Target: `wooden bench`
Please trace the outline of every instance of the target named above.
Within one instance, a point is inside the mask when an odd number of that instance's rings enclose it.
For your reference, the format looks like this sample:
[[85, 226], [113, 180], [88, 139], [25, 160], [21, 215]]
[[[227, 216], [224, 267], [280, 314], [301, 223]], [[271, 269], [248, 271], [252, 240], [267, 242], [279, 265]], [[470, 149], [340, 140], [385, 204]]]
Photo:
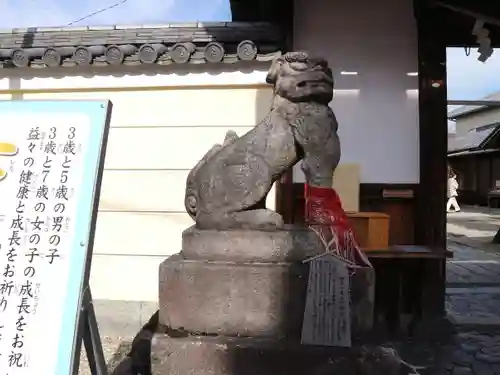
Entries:
[[412, 316], [408, 328], [411, 334], [426, 312], [426, 294], [435, 290], [435, 286], [429, 284], [425, 277], [431, 267], [436, 265], [438, 260], [443, 260], [454, 255], [450, 252], [437, 251], [425, 246], [401, 245], [378, 250], [371, 250], [366, 252], [376, 271], [376, 316], [384, 315], [385, 323], [390, 332], [400, 331], [402, 315], [406, 312]]
[[379, 249], [366, 251], [366, 253], [370, 258], [377, 259], [384, 258], [384, 259], [388, 258], [395, 259], [393, 258], [402, 259], [432, 259], [453, 258], [453, 252], [446, 250], [446, 252], [440, 252], [433, 250], [429, 247], [416, 245], [394, 245], [384, 249]]

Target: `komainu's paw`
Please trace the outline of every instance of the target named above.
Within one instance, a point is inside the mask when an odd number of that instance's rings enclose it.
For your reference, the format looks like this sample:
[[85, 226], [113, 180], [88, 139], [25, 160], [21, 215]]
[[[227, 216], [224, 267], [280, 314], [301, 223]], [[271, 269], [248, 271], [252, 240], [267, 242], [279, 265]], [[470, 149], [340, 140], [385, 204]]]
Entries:
[[283, 228], [284, 224], [283, 219], [281, 215], [269, 209], [256, 209], [254, 210], [244, 211], [221, 215], [214, 214], [204, 215], [202, 214], [197, 216], [197, 229], [211, 229], [216, 228], [220, 230], [233, 230], [237, 229], [254, 230], [274, 230]]
[[256, 210], [245, 211], [234, 213], [233, 212], [231, 220], [233, 221], [243, 229], [266, 230], [274, 230], [282, 228], [284, 224], [282, 216], [274, 211], [267, 209], [254, 209]]

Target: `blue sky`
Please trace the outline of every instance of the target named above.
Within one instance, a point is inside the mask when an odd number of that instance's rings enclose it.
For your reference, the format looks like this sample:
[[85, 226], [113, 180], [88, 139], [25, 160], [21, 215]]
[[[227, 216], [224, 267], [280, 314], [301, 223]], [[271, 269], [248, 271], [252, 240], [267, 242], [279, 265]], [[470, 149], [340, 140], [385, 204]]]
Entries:
[[447, 68], [448, 98], [456, 100], [469, 100], [480, 99], [496, 91], [500, 91], [500, 49], [497, 49], [489, 59], [484, 63], [477, 61], [478, 54], [476, 49], [471, 49], [469, 56], [466, 56], [464, 48], [449, 48], [447, 52]]
[[[448, 100], [479, 100], [496, 91], [500, 91], [500, 49], [497, 49], [489, 59], [484, 63], [477, 60], [478, 54], [476, 49], [471, 49], [468, 57], [464, 48], [448, 48], [447, 53], [447, 73], [448, 95]], [[455, 132], [455, 126], [453, 122], [448, 122], [448, 132]], [[460, 106], [448, 106], [448, 110], [450, 111]]]
[[[173, 22], [204, 21], [229, 21], [231, 17], [229, 5], [229, 0], [128, 0], [122, 4], [76, 24], [81, 26], [90, 24], [95, 25], [134, 24], [153, 24]], [[2, 17], [0, 27], [4, 28], [46, 26], [64, 26], [86, 15], [120, 2], [120, 0], [1, 0], [0, 5], [0, 13]]]

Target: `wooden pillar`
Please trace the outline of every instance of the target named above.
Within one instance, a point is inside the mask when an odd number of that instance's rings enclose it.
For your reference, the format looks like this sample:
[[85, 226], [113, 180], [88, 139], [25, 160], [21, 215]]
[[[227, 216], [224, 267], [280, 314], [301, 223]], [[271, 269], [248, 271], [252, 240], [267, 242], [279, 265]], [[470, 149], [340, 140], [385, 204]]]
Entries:
[[262, 14], [262, 10], [261, 1], [255, 0], [230, 0], [230, 6], [232, 17], [232, 22], [255, 22], [264, 21]]
[[[415, 0], [418, 29], [419, 96], [420, 162], [420, 182], [417, 194], [415, 229], [415, 239], [418, 244], [429, 246], [444, 254], [446, 250], [446, 214], [445, 210], [446, 200], [447, 168], [447, 96], [446, 73], [446, 42], [440, 32], [443, 18], [439, 9], [427, 7], [424, 0]], [[445, 263], [444, 259], [429, 261], [425, 268], [424, 295], [424, 310], [432, 315], [444, 313], [445, 281]]]

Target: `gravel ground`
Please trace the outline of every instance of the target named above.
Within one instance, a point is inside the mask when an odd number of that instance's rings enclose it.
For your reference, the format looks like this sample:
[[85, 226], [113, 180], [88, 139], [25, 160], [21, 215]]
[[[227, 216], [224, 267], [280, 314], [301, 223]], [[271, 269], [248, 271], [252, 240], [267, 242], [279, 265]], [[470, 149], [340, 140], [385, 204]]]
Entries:
[[[102, 340], [103, 350], [106, 361], [108, 365], [108, 372], [111, 373], [116, 366], [126, 355], [130, 349], [130, 340], [117, 337], [103, 337]], [[84, 348], [82, 347], [80, 359], [79, 375], [92, 375], [89, 366]]]

